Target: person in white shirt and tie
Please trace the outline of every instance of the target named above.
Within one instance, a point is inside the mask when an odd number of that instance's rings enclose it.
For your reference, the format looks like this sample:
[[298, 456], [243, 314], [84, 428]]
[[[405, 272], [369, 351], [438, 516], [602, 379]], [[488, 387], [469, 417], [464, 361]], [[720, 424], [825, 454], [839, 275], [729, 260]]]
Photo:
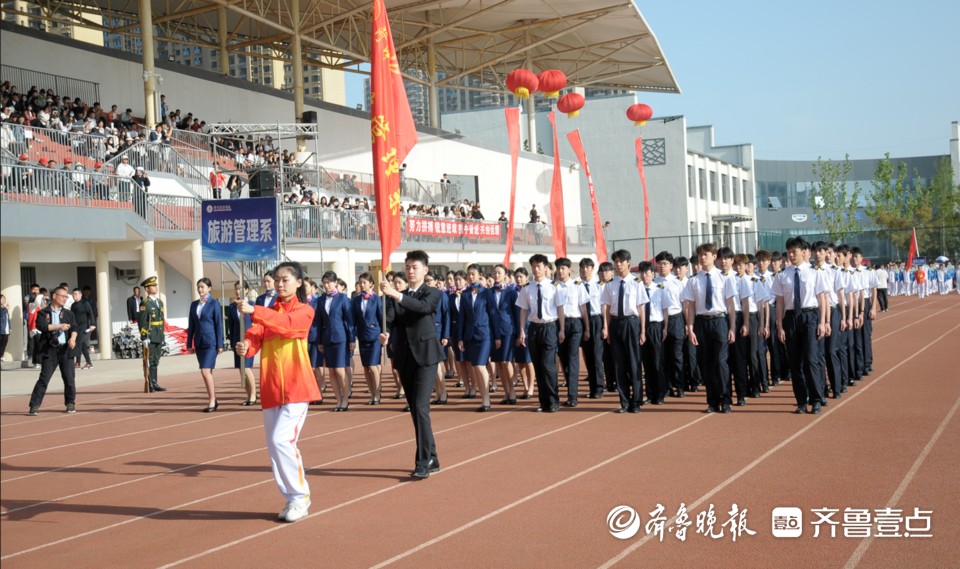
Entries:
[[564, 330], [564, 340], [559, 344], [558, 351], [564, 374], [568, 396], [563, 406], [574, 407], [578, 406], [578, 387], [580, 354], [579, 350], [583, 339], [589, 340], [590, 336], [587, 307], [589, 300], [585, 289], [579, 280], [572, 279], [572, 262], [567, 258], [558, 258], [555, 263], [557, 278], [558, 305], [562, 305], [565, 318]]
[[594, 261], [587, 256], [579, 261], [580, 282], [586, 293], [588, 300], [586, 306], [587, 318], [584, 322], [584, 336], [581, 346], [583, 350], [583, 357], [587, 371], [588, 392], [587, 397], [591, 399], [603, 398], [605, 379], [603, 362], [604, 350], [604, 342], [602, 338], [603, 319], [600, 301], [601, 285], [594, 275]]
[[813, 268], [807, 261], [810, 253], [810, 244], [801, 237], [793, 237], [786, 241], [787, 257], [790, 265], [778, 274], [773, 284], [772, 291], [777, 300], [777, 330], [778, 340], [786, 345], [791, 371], [793, 389], [797, 404], [795, 414], [807, 413], [807, 405], [811, 405], [811, 413], [820, 413], [825, 388], [819, 357], [818, 341], [825, 336], [827, 330], [828, 298], [829, 286], [823, 272]]
[[604, 306], [604, 325], [602, 333], [604, 340], [609, 342], [613, 355], [620, 405], [617, 413], [639, 413], [643, 402], [642, 380], [638, 368], [640, 346], [645, 342], [646, 328], [645, 318], [639, 318], [649, 300], [640, 280], [630, 274], [630, 252], [622, 249], [613, 253], [612, 258], [614, 265], [615, 275], [612, 281], [605, 285], [600, 301]]
[[704, 413], [730, 413], [730, 373], [728, 363], [729, 346], [735, 343], [736, 319], [735, 300], [738, 292], [732, 280], [724, 278], [714, 264], [717, 257], [717, 246], [713, 243], [704, 243], [696, 248], [701, 271], [692, 278], [680, 297], [684, 303], [687, 335], [693, 345], [697, 347], [698, 366], [701, 371], [706, 388], [708, 407]]
[[673, 273], [674, 257], [668, 251], [661, 251], [655, 258], [656, 263], [655, 268], [656, 275], [653, 282], [664, 287], [665, 293], [669, 298], [668, 318], [663, 340], [662, 370], [668, 393], [671, 397], [684, 397], [685, 388], [683, 358], [684, 328], [680, 298], [683, 286]]
[[641, 349], [643, 369], [646, 382], [646, 393], [648, 401], [654, 405], [662, 405], [668, 389], [665, 375], [663, 371], [663, 358], [662, 347], [669, 321], [668, 311], [672, 305], [671, 299], [665, 285], [654, 283], [654, 267], [652, 263], [645, 261], [640, 263], [638, 267], [644, 289], [649, 299], [648, 303], [644, 305], [646, 340]]
[[[537, 384], [537, 389], [540, 406], [536, 411], [552, 413], [559, 411], [556, 362], [558, 342], [563, 342], [565, 318], [562, 306], [558, 305], [556, 288], [547, 276], [548, 259], [545, 255], [535, 254], [529, 260], [534, 278], [532, 282], [519, 291], [516, 305], [521, 309], [519, 322], [518, 339], [519, 344], [528, 348], [533, 362]], [[526, 331], [526, 324], [529, 320], [529, 336]]]

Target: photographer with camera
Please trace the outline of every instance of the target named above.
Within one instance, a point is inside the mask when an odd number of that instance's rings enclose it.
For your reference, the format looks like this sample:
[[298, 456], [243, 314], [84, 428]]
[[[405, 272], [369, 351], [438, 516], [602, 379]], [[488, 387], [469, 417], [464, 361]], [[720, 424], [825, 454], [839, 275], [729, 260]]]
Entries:
[[39, 415], [39, 409], [55, 369], [59, 367], [64, 384], [64, 397], [67, 413], [75, 413], [76, 388], [75, 383], [75, 373], [73, 357], [78, 333], [75, 317], [71, 311], [63, 308], [69, 296], [65, 287], [58, 287], [53, 291], [50, 305], [40, 310], [37, 316], [36, 327], [39, 332], [39, 346], [41, 370], [40, 375], [31, 395], [29, 406], [29, 416]]

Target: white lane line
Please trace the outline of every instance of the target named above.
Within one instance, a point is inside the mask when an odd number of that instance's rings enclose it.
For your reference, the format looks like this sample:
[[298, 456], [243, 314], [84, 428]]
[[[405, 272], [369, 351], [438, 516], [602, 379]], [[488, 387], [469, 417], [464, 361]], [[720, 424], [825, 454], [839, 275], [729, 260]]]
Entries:
[[[909, 485], [915, 477], [923, 463], [960, 407], [960, 398], [958, 398], [949, 412], [938, 427], [888, 502], [886, 508], [892, 508], [899, 502]], [[876, 538], [872, 536], [861, 542], [846, 564], [844, 569], [855, 569], [862, 559], [868, 548]]]
[[[842, 407], [879, 383], [879, 381], [924, 352], [944, 338], [950, 336], [960, 327], [959, 324], [897, 364], [879, 376], [872, 382], [859, 388], [856, 392], [842, 400], [839, 404], [830, 406], [829, 410], [759, 457], [689, 505], [687, 509], [694, 509], [737, 480], [778, 451], [801, 436]], [[620, 562], [633, 552], [655, 537], [655, 534], [648, 534], [606, 562], [599, 566], [599, 569], [607, 569]], [[677, 521], [674, 517], [671, 522]]]

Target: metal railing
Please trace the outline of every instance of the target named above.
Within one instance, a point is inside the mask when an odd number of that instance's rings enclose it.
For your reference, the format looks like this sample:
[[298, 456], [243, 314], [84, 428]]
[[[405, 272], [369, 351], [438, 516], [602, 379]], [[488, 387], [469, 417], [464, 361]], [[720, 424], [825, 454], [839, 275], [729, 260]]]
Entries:
[[196, 195], [204, 199], [212, 199], [212, 191], [209, 183], [209, 179], [202, 169], [202, 165], [179, 153], [174, 147], [165, 143], [141, 141], [122, 151], [105, 163], [105, 167], [115, 169], [121, 162], [124, 157], [128, 157], [130, 165], [134, 168], [142, 167], [148, 172], [161, 172], [171, 174], [178, 177], [185, 186]]
[[200, 203], [198, 199], [178, 196], [152, 195], [145, 191], [131, 179], [100, 172], [53, 169], [13, 162], [5, 153], [0, 164], [0, 201], [9, 204], [79, 207], [103, 209], [131, 210], [153, 228], [161, 231], [200, 232]]
[[0, 68], [0, 74], [3, 80], [9, 80], [11, 84], [16, 85], [20, 93], [26, 93], [32, 85], [38, 88], [53, 89], [55, 94], [62, 97], [79, 98], [91, 106], [96, 102], [100, 102], [99, 83], [56, 75], [3, 64]]
[[[26, 154], [29, 160], [38, 161], [41, 157], [50, 160], [56, 160], [58, 164], [63, 164], [68, 160], [75, 164], [81, 164], [91, 169], [96, 161], [103, 161], [106, 156], [106, 138], [102, 136], [96, 136], [74, 131], [66, 132], [59, 130], [25, 126], [14, 124], [4, 124], [3, 129], [10, 129], [11, 144], [10, 149], [15, 155]], [[31, 133], [32, 137], [25, 136], [28, 129]]]

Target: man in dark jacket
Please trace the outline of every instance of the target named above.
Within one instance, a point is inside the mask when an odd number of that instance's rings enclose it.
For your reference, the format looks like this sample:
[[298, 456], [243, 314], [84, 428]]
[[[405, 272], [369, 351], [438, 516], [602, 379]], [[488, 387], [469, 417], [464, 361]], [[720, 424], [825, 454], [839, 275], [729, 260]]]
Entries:
[[54, 371], [59, 367], [64, 384], [64, 397], [67, 413], [75, 413], [76, 390], [72, 357], [77, 338], [77, 328], [73, 313], [63, 307], [69, 296], [66, 288], [58, 287], [52, 292], [51, 305], [44, 308], [37, 315], [36, 327], [39, 332], [39, 345], [41, 368], [40, 375], [32, 392], [29, 404], [29, 416], [39, 415], [39, 409]]
[[75, 367], [80, 367], [81, 359], [82, 355], [86, 362], [82, 369], [93, 368], [90, 357], [89, 342], [90, 334], [94, 326], [95, 319], [92, 307], [88, 301], [82, 296], [82, 292], [79, 288], [75, 288], [72, 292], [74, 302], [70, 308], [75, 318], [78, 336], [77, 343], [78, 348], [75, 359]]

